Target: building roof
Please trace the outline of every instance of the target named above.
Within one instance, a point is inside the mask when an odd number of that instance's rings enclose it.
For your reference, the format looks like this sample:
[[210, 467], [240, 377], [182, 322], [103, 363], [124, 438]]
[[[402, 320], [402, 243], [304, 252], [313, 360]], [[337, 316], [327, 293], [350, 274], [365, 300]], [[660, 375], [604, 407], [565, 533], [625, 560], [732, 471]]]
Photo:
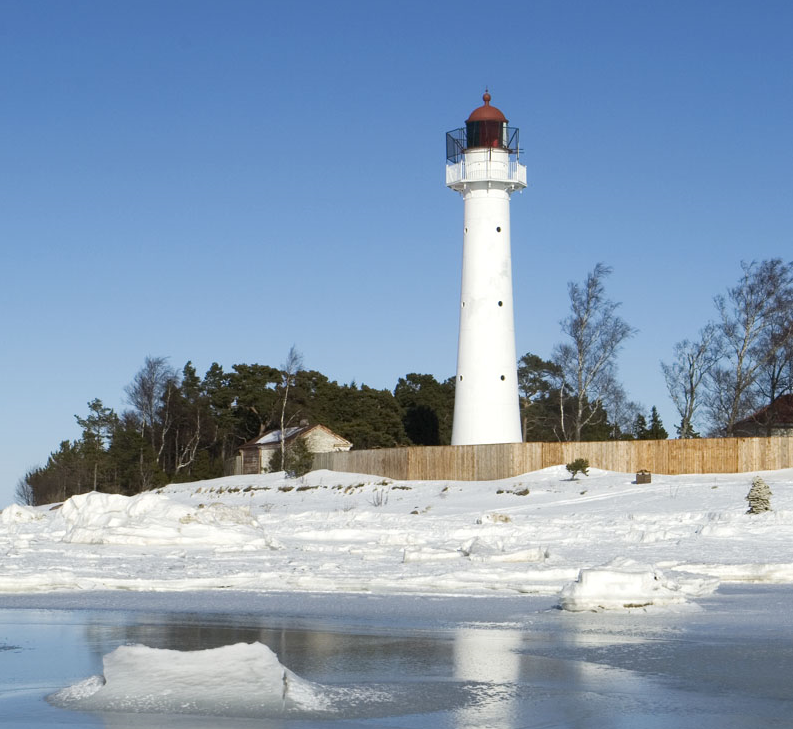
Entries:
[[[314, 425], [306, 425], [290, 427], [284, 429], [284, 442], [289, 443], [302, 435], [306, 435], [313, 430], [321, 429], [337, 439], [342, 443], [349, 444], [352, 448], [352, 443], [328, 428], [320, 424]], [[257, 438], [250, 441], [242, 445], [241, 448], [246, 449], [253, 448], [274, 449], [280, 446], [282, 438], [280, 429], [275, 429], [266, 432]]]
[[466, 122], [487, 121], [497, 121], [506, 123], [508, 121], [502, 112], [497, 108], [490, 105], [491, 96], [487, 90], [483, 96], [484, 105], [479, 107], [473, 111]]
[[[253, 440], [249, 444], [263, 445], [273, 443], [280, 443], [282, 439], [281, 436], [282, 431], [279, 429], [266, 432], [258, 438]], [[308, 426], [297, 426], [293, 427], [287, 428], [284, 431], [284, 440], [288, 441], [300, 433], [308, 429]]]
[[787, 394], [778, 397], [771, 403], [748, 417], [736, 423], [734, 427], [760, 424], [768, 426], [788, 426], [793, 424], [793, 394]]

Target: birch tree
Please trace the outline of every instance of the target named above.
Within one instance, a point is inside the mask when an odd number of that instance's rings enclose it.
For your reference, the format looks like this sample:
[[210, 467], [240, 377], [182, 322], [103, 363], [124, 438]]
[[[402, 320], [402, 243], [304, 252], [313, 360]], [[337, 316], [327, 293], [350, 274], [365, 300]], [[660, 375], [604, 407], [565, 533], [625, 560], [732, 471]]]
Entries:
[[[573, 400], [571, 423], [563, 425], [567, 439], [580, 440], [583, 427], [597, 414], [598, 406], [607, 407], [610, 401], [622, 398], [624, 394], [616, 378], [616, 357], [625, 341], [637, 332], [616, 313], [620, 305], [606, 298], [603, 280], [612, 272], [611, 267], [598, 263], [582, 285], [574, 282], [567, 284], [572, 312], [561, 323], [562, 330], [571, 340], [556, 346], [553, 359], [562, 371], [562, 393], [568, 393]], [[560, 407], [563, 414], [565, 405], [562, 400]]]
[[282, 374], [282, 404], [280, 418], [280, 441], [281, 463], [282, 468], [286, 468], [286, 444], [285, 439], [286, 411], [290, 387], [294, 385], [297, 374], [303, 367], [303, 358], [301, 353], [292, 345], [281, 368]]
[[719, 316], [719, 344], [723, 357], [722, 362], [711, 370], [708, 380], [709, 408], [713, 424], [719, 432], [731, 437], [736, 422], [749, 414], [760, 405], [757, 386], [758, 378], [765, 368], [788, 347], [793, 339], [793, 262], [786, 263], [778, 258], [759, 262], [741, 263], [743, 273], [737, 285], [728, 290], [727, 296], [718, 296], [714, 299]]
[[670, 363], [660, 362], [670, 397], [681, 418], [680, 423], [677, 429], [679, 438], [687, 438], [696, 437], [694, 426], [695, 417], [701, 404], [703, 383], [720, 358], [720, 352], [718, 348], [718, 329], [713, 323], [709, 323], [701, 331], [697, 340], [693, 341], [686, 339], [674, 345], [673, 359]]

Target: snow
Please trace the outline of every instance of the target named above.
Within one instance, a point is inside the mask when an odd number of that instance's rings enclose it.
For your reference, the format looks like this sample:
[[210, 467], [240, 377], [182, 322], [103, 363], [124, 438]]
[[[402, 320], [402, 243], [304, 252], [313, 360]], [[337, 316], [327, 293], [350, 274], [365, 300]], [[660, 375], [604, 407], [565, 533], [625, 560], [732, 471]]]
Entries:
[[94, 676], [59, 691], [49, 697], [51, 703], [66, 708], [84, 711], [115, 711], [141, 713], [175, 713], [249, 716], [254, 717], [273, 710], [307, 709], [320, 710], [329, 706], [321, 686], [302, 679], [282, 665], [273, 651], [261, 643], [239, 644], [198, 651], [180, 651], [150, 648], [142, 645], [121, 646], [103, 657], [103, 676]]
[[[231, 477], [171, 486], [132, 497], [95, 493], [76, 495], [61, 505], [34, 508], [11, 505], [0, 514], [0, 593], [113, 590], [166, 592], [233, 589], [255, 592], [301, 592], [499, 596], [527, 594], [556, 596], [560, 607], [570, 610], [635, 610], [694, 602], [726, 582], [793, 583], [793, 469], [744, 474], [654, 476], [651, 484], [634, 484], [634, 475], [590, 469], [590, 475], [572, 481], [563, 465], [501, 481], [478, 482], [396, 481], [376, 476], [317, 471], [295, 480], [280, 474]], [[772, 490], [771, 512], [746, 514], [746, 497], [755, 477], [760, 475]]]
[[[256, 440], [255, 443], [263, 445], [281, 443], [281, 435], [282, 431], [279, 429], [266, 433]], [[287, 440], [297, 433], [306, 429], [303, 427], [295, 426], [284, 429], [284, 440]]]

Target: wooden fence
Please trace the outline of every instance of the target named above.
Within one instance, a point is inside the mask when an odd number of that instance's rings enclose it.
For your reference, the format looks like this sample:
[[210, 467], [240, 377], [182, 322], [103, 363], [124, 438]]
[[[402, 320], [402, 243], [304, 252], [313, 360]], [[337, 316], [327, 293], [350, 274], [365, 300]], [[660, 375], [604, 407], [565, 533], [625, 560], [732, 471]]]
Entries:
[[378, 475], [398, 480], [497, 480], [560, 464], [566, 464], [578, 458], [587, 458], [591, 467], [633, 474], [642, 469], [658, 474], [732, 473], [793, 468], [793, 437], [761, 438], [687, 439], [683, 440], [528, 443], [458, 446], [410, 447], [315, 454], [313, 468]]

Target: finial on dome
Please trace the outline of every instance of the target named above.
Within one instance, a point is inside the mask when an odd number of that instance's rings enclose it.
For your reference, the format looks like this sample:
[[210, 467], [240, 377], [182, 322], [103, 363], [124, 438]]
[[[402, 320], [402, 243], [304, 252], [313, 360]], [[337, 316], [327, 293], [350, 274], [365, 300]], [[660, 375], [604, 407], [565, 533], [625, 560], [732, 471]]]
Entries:
[[490, 99], [491, 101], [491, 96], [489, 93], [488, 89], [486, 88], [485, 92], [482, 97], [485, 104], [485, 105], [489, 105]]

